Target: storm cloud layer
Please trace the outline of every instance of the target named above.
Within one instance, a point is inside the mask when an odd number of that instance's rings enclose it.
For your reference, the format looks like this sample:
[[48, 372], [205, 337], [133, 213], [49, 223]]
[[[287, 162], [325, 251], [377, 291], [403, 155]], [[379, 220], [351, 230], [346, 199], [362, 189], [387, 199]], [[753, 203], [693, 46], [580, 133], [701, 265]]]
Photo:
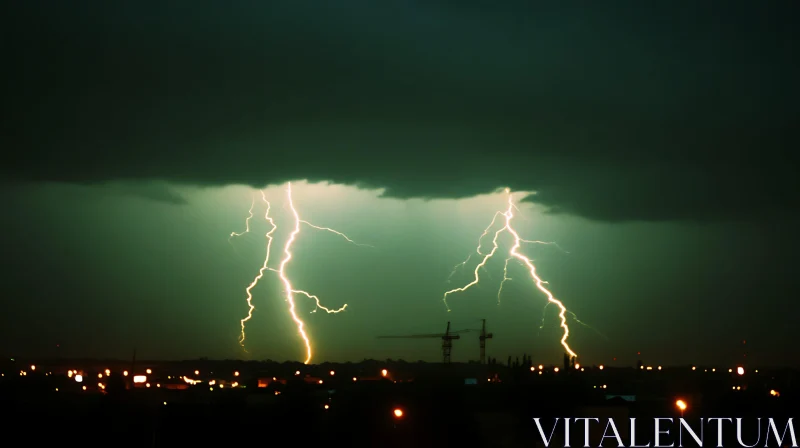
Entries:
[[31, 0], [4, 7], [2, 49], [4, 62], [2, 144], [7, 151], [2, 176], [17, 181], [93, 182], [151, 180], [200, 185], [247, 184], [257, 186], [302, 178], [385, 188], [387, 195], [402, 197], [463, 197], [505, 186], [539, 193], [531, 199], [558, 211], [599, 220], [739, 220], [797, 208], [797, 131], [800, 70], [796, 58], [800, 4], [796, 2], [596, 2], [458, 1], [341, 1], [48, 2]]

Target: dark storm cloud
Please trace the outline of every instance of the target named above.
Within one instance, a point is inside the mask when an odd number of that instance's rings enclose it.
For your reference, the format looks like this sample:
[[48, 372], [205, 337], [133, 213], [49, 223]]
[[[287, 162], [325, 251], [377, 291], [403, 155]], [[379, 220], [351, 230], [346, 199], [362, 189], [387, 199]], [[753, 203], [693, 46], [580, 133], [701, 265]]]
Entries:
[[107, 192], [123, 195], [137, 197], [151, 201], [162, 202], [179, 205], [184, 205], [188, 203], [185, 197], [176, 191], [169, 185], [162, 182], [137, 182], [133, 183], [127, 182], [113, 182], [106, 184]]
[[301, 178], [383, 187], [393, 196], [454, 197], [489, 191], [501, 186], [540, 192], [534, 199], [558, 211], [601, 220], [739, 219], [798, 206], [796, 173], [798, 69], [796, 61], [798, 2], [614, 2], [544, 2], [274, 1], [96, 2], [17, 2], [3, 13], [4, 107], [2, 147], [10, 150], [2, 167], [14, 179], [80, 182], [145, 179], [201, 184], [247, 183], [255, 186]]

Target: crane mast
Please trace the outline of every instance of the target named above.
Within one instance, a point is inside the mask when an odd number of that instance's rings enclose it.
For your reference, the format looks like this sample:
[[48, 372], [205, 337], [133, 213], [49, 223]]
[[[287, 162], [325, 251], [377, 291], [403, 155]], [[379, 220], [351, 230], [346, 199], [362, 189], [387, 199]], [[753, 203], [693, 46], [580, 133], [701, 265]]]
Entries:
[[482, 327], [479, 338], [480, 342], [480, 364], [486, 364], [485, 354], [486, 340], [493, 338], [493, 333], [486, 333], [486, 320], [482, 318]]

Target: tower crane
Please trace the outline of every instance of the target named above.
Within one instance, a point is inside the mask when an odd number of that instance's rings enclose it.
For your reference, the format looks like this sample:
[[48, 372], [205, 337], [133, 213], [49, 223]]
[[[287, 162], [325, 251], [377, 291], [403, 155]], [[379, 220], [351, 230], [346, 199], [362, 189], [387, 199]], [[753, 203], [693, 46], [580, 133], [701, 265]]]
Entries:
[[482, 318], [482, 327], [479, 338], [480, 344], [480, 364], [486, 364], [485, 356], [485, 352], [486, 340], [493, 338], [493, 333], [486, 333], [486, 320]]
[[453, 340], [461, 339], [459, 333], [470, 331], [471, 330], [451, 331], [450, 328], [450, 322], [447, 322], [446, 332], [442, 334], [422, 334], [416, 335], [394, 336], [378, 336], [379, 339], [406, 339], [429, 338], [439, 338], [442, 340], [443, 362], [446, 364], [450, 364], [452, 345]]

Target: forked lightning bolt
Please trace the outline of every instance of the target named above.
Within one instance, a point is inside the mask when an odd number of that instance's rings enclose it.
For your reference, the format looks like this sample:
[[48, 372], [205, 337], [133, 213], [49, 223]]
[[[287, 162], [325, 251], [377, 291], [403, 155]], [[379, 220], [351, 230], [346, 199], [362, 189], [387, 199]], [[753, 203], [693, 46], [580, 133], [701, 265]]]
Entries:
[[[560, 342], [565, 351], [572, 357], [578, 357], [567, 342], [570, 332], [566, 316], [569, 312], [563, 304], [543, 285], [547, 283], [537, 275], [535, 266], [529, 258], [519, 252], [522, 243], [537, 243], [548, 244], [541, 242], [522, 239], [513, 227], [511, 223], [514, 216], [514, 210], [518, 210], [509, 189], [504, 190], [508, 196], [508, 208], [503, 212], [496, 212], [489, 226], [485, 229], [478, 242], [477, 253], [484, 257], [474, 270], [474, 280], [462, 287], [453, 289], [444, 293], [443, 300], [449, 312], [451, 310], [447, 302], [448, 296], [455, 293], [463, 292], [479, 283], [480, 277], [480, 270], [485, 268], [486, 264], [498, 250], [498, 239], [501, 233], [508, 232], [513, 238], [514, 243], [509, 251], [509, 255], [504, 268], [504, 276], [498, 296], [498, 300], [504, 283], [510, 279], [507, 275], [508, 261], [514, 258], [528, 269], [531, 278], [534, 282], [536, 287], [547, 297], [548, 303], [556, 305], [559, 309], [560, 326], [564, 331]], [[504, 218], [504, 226], [496, 231], [492, 240], [493, 247], [489, 253], [482, 253], [481, 248], [481, 242], [495, 224], [499, 215]]]
[[295, 225], [284, 247], [284, 257], [277, 271], [283, 283], [290, 314], [297, 327], [299, 333], [304, 342], [306, 350], [306, 359], [303, 363], [307, 364], [311, 361], [313, 354], [311, 341], [305, 329], [305, 322], [297, 315], [294, 294], [301, 294], [316, 301], [316, 307], [330, 313], [337, 313], [346, 309], [346, 304], [339, 309], [333, 310], [326, 308], [321, 305], [318, 297], [302, 290], [295, 289], [286, 273], [286, 267], [293, 256], [291, 252], [291, 248], [300, 232], [301, 224], [305, 224], [315, 229], [328, 231], [340, 236], [350, 243], [360, 245], [346, 235], [336, 230], [325, 227], [317, 226], [301, 219], [293, 203], [292, 194], [291, 183], [287, 183], [287, 191], [288, 205], [293, 215]]
[[[295, 289], [286, 271], [287, 265], [293, 257], [291, 249], [300, 232], [301, 224], [304, 224], [315, 229], [331, 232], [343, 238], [350, 243], [360, 246], [373, 247], [368, 245], [357, 243], [343, 233], [327, 227], [318, 226], [300, 218], [293, 202], [291, 184], [287, 185], [288, 204], [294, 219], [294, 227], [284, 247], [284, 256], [278, 269], [270, 268], [269, 264], [273, 234], [278, 228], [270, 214], [271, 206], [263, 191], [261, 191], [262, 199], [266, 204], [265, 220], [270, 224], [271, 228], [266, 234], [267, 242], [265, 259], [257, 275], [245, 290], [247, 298], [248, 310], [247, 316], [240, 321], [241, 327], [240, 344], [244, 347], [246, 322], [251, 319], [255, 308], [252, 302], [253, 298], [252, 291], [257, 285], [263, 276], [264, 271], [269, 270], [278, 274], [282, 282], [286, 300], [289, 304], [289, 311], [292, 319], [295, 323], [306, 348], [306, 365], [310, 362], [313, 353], [311, 341], [305, 329], [305, 322], [298, 316], [294, 299], [294, 294], [301, 294], [315, 302], [314, 312], [320, 309], [328, 313], [339, 313], [347, 308], [346, 304], [337, 309], [331, 309], [322, 305], [319, 297], [303, 290]], [[232, 232], [231, 237], [240, 236], [250, 231], [249, 221], [253, 217], [254, 199], [246, 223], [246, 230], [240, 233]]]
[[[266, 204], [265, 220], [271, 225], [271, 229], [265, 234], [267, 241], [265, 258], [263, 264], [255, 278], [245, 290], [247, 297], [248, 312], [247, 316], [240, 321], [241, 325], [241, 333], [239, 342], [243, 349], [245, 348], [244, 343], [246, 337], [245, 330], [246, 322], [251, 319], [255, 308], [252, 302], [252, 289], [255, 288], [259, 281], [263, 276], [264, 271], [268, 269], [268, 266], [273, 239], [272, 234], [277, 230], [277, 226], [274, 221], [269, 215], [271, 206], [262, 189], [261, 193], [262, 199]], [[249, 220], [253, 215], [253, 206], [251, 206], [250, 212], [250, 216], [247, 221], [248, 223], [246, 232], [249, 231]]]

